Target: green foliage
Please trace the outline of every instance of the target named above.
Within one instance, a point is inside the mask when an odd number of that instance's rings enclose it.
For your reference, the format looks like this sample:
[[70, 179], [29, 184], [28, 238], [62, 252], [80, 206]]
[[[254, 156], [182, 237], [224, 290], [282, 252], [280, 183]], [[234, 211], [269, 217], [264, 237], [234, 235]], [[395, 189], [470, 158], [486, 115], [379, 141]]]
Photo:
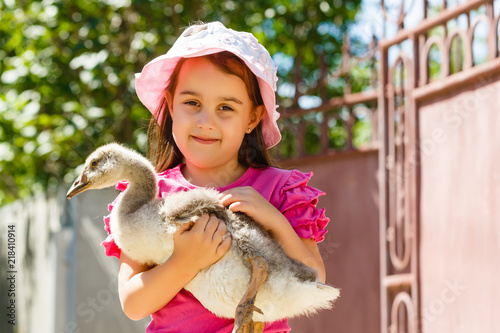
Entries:
[[287, 129], [281, 130], [282, 138], [281, 143], [279, 146], [279, 152], [280, 156], [286, 157], [290, 157], [295, 155], [296, 153], [296, 141], [295, 143], [296, 138], [295, 133], [289, 128], [285, 128]]
[[[0, 4], [0, 127], [0, 205], [29, 195], [38, 190], [49, 190], [57, 183], [69, 184], [76, 176], [74, 169], [83, 163], [84, 159], [95, 147], [111, 141], [123, 142], [144, 152], [146, 140], [145, 129], [151, 116], [136, 97], [133, 84], [135, 74], [149, 61], [167, 51], [183, 28], [198, 20], [207, 21], [219, 20], [230, 28], [252, 32], [268, 49], [279, 64], [280, 85], [294, 82], [294, 64], [300, 66], [301, 92], [317, 96], [318, 54], [324, 53], [328, 68], [332, 70], [339, 66], [343, 33], [359, 8], [360, 0], [344, 1], [283, 0], [239, 1], [215, 1], [73, 0], [27, 0], [20, 3], [3, 0]], [[330, 95], [339, 94], [339, 88], [333, 85], [328, 87]], [[284, 104], [291, 96], [281, 96]], [[311, 133], [307, 135], [316, 141], [316, 134]]]
[[341, 149], [346, 145], [347, 139], [347, 132], [345, 127], [342, 123], [341, 121], [335, 121], [335, 123], [330, 128], [328, 134], [330, 147], [334, 148], [335, 149]]
[[320, 145], [320, 131], [319, 127], [314, 124], [309, 124], [306, 126], [305, 137], [305, 150], [307, 154], [315, 154], [319, 153], [321, 148]]
[[354, 133], [352, 141], [353, 141], [353, 146], [357, 148], [361, 147], [363, 144], [370, 141], [373, 134], [375, 133], [372, 133], [373, 128], [371, 123], [365, 118], [356, 118], [353, 127], [353, 133]]

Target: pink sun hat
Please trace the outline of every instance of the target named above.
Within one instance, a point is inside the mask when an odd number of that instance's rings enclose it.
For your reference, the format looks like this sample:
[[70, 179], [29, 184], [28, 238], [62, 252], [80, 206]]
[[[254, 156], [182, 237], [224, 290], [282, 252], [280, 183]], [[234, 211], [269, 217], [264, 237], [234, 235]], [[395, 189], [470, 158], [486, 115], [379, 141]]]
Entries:
[[277, 111], [276, 96], [277, 69], [269, 53], [251, 33], [235, 31], [227, 28], [220, 22], [212, 22], [207, 24], [191, 26], [184, 31], [167, 53], [154, 59], [145, 65], [141, 73], [136, 74], [135, 86], [136, 92], [140, 100], [148, 109], [156, 119], [161, 119], [158, 108], [159, 103], [169, 82], [171, 75], [180, 59], [202, 56], [225, 51], [229, 51], [240, 58], [256, 76], [267, 113], [262, 120], [262, 133], [267, 148], [274, 147], [282, 138], [276, 121], [280, 116]]

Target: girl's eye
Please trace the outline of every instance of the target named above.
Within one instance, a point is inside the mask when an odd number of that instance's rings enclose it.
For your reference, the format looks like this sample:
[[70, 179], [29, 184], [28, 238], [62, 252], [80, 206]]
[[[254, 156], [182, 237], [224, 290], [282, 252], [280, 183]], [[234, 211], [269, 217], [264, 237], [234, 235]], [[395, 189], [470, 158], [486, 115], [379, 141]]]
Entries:
[[192, 106], [199, 106], [199, 104], [195, 101], [188, 101], [184, 103], [184, 104]]
[[227, 105], [224, 105], [220, 107], [220, 110], [225, 111], [233, 111], [235, 110], [231, 107]]

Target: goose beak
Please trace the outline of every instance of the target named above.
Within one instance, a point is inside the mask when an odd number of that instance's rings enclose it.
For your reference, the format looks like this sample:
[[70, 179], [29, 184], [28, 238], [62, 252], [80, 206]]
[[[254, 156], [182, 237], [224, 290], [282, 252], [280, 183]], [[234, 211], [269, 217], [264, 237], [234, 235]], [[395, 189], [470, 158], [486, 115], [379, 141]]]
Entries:
[[90, 188], [90, 183], [87, 179], [87, 177], [83, 171], [82, 173], [75, 181], [67, 193], [67, 199], [71, 199], [72, 198], [78, 194], [83, 192]]

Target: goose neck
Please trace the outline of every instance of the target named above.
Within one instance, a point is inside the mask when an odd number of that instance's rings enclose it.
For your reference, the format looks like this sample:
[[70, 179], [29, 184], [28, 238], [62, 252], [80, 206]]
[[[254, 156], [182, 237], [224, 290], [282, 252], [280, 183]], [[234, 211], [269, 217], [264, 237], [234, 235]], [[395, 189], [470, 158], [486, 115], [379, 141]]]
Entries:
[[130, 213], [135, 211], [145, 204], [157, 197], [158, 195], [156, 176], [155, 172], [148, 166], [140, 164], [126, 166], [125, 171], [126, 174], [124, 178], [130, 183], [123, 195], [121, 202], [121, 208], [123, 212]]

